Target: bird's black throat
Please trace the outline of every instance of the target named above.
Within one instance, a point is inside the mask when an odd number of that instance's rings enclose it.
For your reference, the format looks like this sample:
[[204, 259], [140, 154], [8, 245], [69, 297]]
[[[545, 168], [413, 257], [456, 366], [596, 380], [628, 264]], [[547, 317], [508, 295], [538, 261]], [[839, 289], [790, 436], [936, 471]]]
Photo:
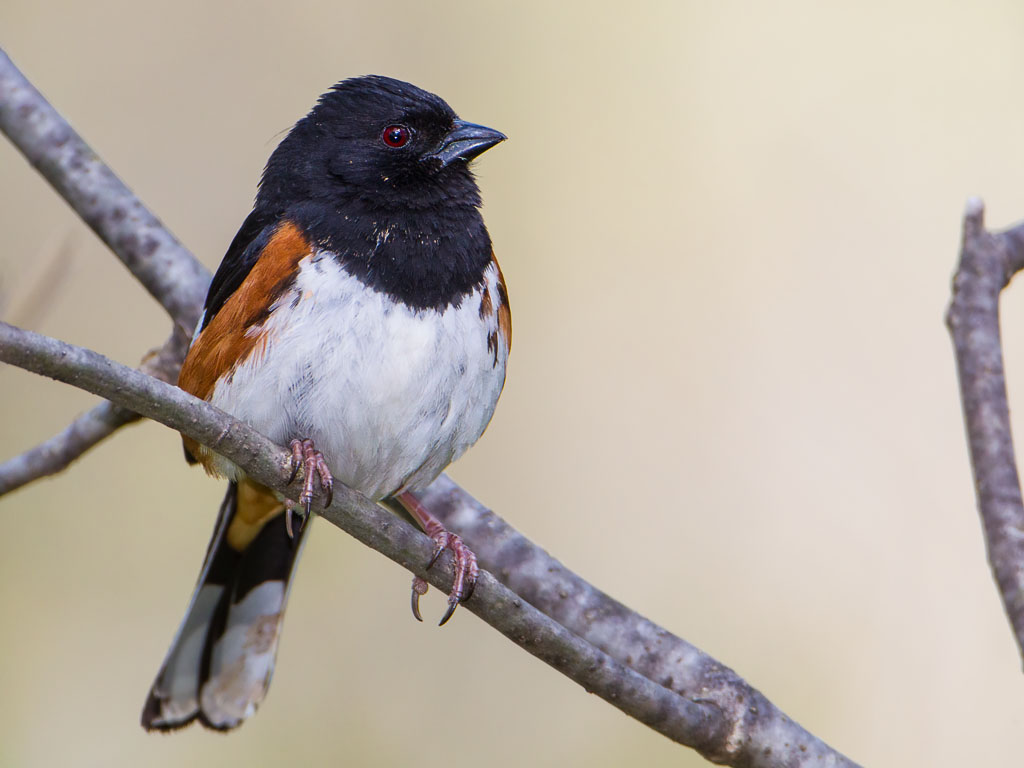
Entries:
[[375, 209], [356, 203], [331, 206], [309, 203], [293, 207], [284, 216], [297, 224], [316, 247], [332, 252], [346, 270], [370, 288], [383, 293], [415, 310], [426, 309], [442, 310], [451, 305], [458, 306], [463, 298], [479, 286], [493, 257], [491, 241], [477, 207], [470, 205], [450, 205], [415, 211], [400, 211]]

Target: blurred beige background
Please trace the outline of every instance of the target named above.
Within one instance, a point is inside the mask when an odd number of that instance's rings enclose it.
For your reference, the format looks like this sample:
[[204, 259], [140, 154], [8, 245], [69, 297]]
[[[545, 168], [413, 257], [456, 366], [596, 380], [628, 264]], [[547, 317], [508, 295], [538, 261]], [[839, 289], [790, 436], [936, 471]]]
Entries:
[[[452, 471], [456, 479], [578, 572], [738, 670], [795, 718], [846, 754], [870, 766], [1017, 765], [1024, 726], [1024, 675], [986, 563], [972, 492], [950, 347], [942, 321], [966, 196], [984, 195], [993, 227], [1024, 217], [1023, 7], [1019, 2], [751, 3], [729, 0], [652, 3], [324, 2], [252, 3], [2, 0], [0, 44], [96, 149], [212, 270], [249, 208], [259, 171], [279, 137], [336, 79], [372, 71], [408, 79], [445, 97], [463, 117], [498, 127], [512, 139], [478, 163], [489, 225], [513, 296], [515, 343], [505, 395], [486, 438]], [[141, 704], [193, 588], [222, 488], [183, 463], [176, 435], [147, 423], [127, 430], [61, 475], [0, 500], [0, 766], [241, 765], [703, 765], [703, 761], [588, 695], [463, 612], [443, 631], [409, 618], [407, 574], [326, 524], [319, 524], [300, 571], [272, 692], [257, 717], [229, 737], [193, 729], [170, 737], [144, 734], [137, 724]], [[0, 284], [7, 318], [133, 364], [168, 331], [165, 316], [10, 146], [0, 140]], [[94, 401], [66, 387], [8, 368], [0, 370], [0, 456], [13, 455], [49, 436]], [[1014, 288], [1004, 314], [1012, 403], [1024, 404], [1024, 297]], [[70, 254], [65, 276], [41, 306], [27, 298], [62, 250]]]

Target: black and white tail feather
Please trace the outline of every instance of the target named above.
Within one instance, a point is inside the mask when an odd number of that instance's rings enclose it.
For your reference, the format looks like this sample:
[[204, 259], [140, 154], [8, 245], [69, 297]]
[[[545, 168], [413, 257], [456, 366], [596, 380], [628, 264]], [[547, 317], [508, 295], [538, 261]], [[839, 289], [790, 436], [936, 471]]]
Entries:
[[[285, 515], [279, 513], [262, 523], [257, 533], [240, 547], [231, 534], [238, 513], [239, 491], [237, 482], [231, 482], [222, 504], [200, 577], [184, 618], [153, 685], [142, 714], [141, 723], [148, 730], [175, 730], [197, 720], [210, 729], [227, 730], [237, 727], [252, 714], [265, 697], [272, 675], [291, 581], [311, 520], [290, 538], [285, 529]], [[234, 529], [252, 527], [240, 519]]]

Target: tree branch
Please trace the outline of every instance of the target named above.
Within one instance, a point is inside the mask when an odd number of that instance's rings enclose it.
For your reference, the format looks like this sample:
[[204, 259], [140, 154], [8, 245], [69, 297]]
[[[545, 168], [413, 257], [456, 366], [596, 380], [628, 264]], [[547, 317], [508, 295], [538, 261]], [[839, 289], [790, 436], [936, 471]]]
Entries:
[[946, 318], [955, 349], [961, 394], [979, 512], [982, 519], [989, 559], [1003, 602], [1020, 650], [1024, 654], [1024, 510], [1012, 439], [999, 325], [999, 296], [1015, 273], [1024, 268], [1024, 224], [999, 234], [988, 233], [984, 227], [984, 205], [979, 199], [968, 201], [964, 217], [960, 260], [953, 280], [952, 299]]
[[[22, 454], [0, 464], [0, 496], [41, 478], [55, 474], [65, 469], [79, 457], [123, 426], [139, 420], [139, 415], [106, 400], [80, 416], [58, 434]], [[148, 353], [139, 369], [167, 383], [175, 383], [181, 363], [188, 348], [189, 338], [176, 326], [163, 346]]]
[[[251, 478], [284, 494], [289, 495], [290, 453], [229, 415], [175, 387], [128, 368], [91, 351], [0, 323], [0, 360], [90, 391], [182, 432], [238, 464]], [[726, 733], [723, 719], [715, 706], [687, 700], [617, 662], [518, 597], [484, 570], [474, 590], [474, 597], [466, 606], [509, 639], [632, 717], [676, 741], [715, 754]], [[336, 483], [332, 506], [322, 513], [326, 519], [446, 592], [451, 586], [451, 557], [446, 558], [445, 568], [425, 570], [434, 546], [424, 534], [354, 491]]]
[[[468, 607], [515, 641], [615, 705], [677, 741], [697, 747], [708, 759], [735, 766], [850, 766], [854, 764], [799, 727], [729, 669], [585, 583], [446, 478], [439, 479], [430, 491], [444, 497], [455, 527], [480, 556], [481, 564], [532, 596], [554, 623], [486, 574]], [[192, 327], [187, 318], [196, 316], [210, 276], [91, 152], [0, 51], [0, 130], [20, 132], [15, 140], [67, 200], [123, 260], [182, 327]], [[254, 478], [283, 492], [282, 449], [208, 405], [93, 353], [0, 324], [0, 358], [98, 393], [194, 437], [246, 468]], [[325, 517], [420, 575], [430, 550], [424, 536], [355, 493], [339, 493]], [[29, 106], [20, 119], [43, 113], [45, 120], [12, 119], [8, 101], [13, 93]], [[125, 222], [125, 204], [134, 213], [117, 238], [105, 227], [112, 222]], [[65, 138], [78, 142], [77, 162], [66, 162]], [[434, 585], [446, 589], [450, 570], [427, 574]], [[83, 156], [91, 171], [76, 181]], [[56, 135], [60, 140], [47, 141], [34, 133]], [[156, 247], [135, 248], [139, 242], [158, 243]], [[191, 312], [186, 305], [189, 295], [195, 302]], [[167, 264], [155, 267], [156, 254]], [[106, 181], [98, 189], [92, 176]]]
[[[208, 271], [161, 223], [96, 154], [0, 49], [0, 129], [105, 243], [173, 318], [175, 328], [168, 343], [156, 354], [158, 367], [142, 368], [165, 381], [174, 382], [188, 346], [187, 341], [198, 320], [211, 276]], [[62, 471], [80, 456], [136, 417], [109, 403], [102, 403], [79, 417], [62, 432], [26, 452], [0, 464], [0, 496], [40, 478]]]
[[[584, 583], [496, 517], [477, 506], [476, 517], [488, 531], [474, 531], [484, 544], [494, 536], [499, 541], [497, 562], [547, 604], [561, 605], [569, 623], [602, 640], [598, 646], [545, 614], [484, 571], [472, 599], [467, 607], [517, 644], [621, 710], [677, 742], [696, 748], [710, 760], [732, 765], [767, 766], [854, 765], [777, 711], [766, 699], [723, 666]], [[186, 434], [235, 462], [256, 480], [288, 496], [290, 453], [230, 416], [179, 389], [85, 349], [0, 323], [0, 360], [90, 391]], [[443, 573], [423, 570], [433, 548], [428, 538], [352, 490], [336, 485], [333, 504], [322, 516], [444, 591], [451, 587], [450, 559]], [[640, 664], [659, 675], [670, 669], [682, 673], [677, 694], [671, 679], [658, 681], [618, 660], [636, 651], [643, 644]], [[567, 613], [564, 599], [553, 601], [548, 587], [530, 583], [549, 579], [562, 591], [571, 589], [585, 600]], [[441, 488], [448, 496], [448, 509], [460, 491], [447, 479]], [[586, 616], [587, 603], [596, 616]], [[489, 564], [480, 548], [481, 563]], [[476, 546], [468, 530], [466, 540]], [[534, 574], [539, 565], [545, 572]]]
[[[602, 592], [532, 542], [458, 486], [444, 474], [418, 496], [449, 527], [463, 536], [484, 565], [515, 593], [583, 639], [644, 676], [694, 701], [713, 703], [726, 721], [730, 736], [722, 742], [728, 752], [707, 758], [730, 765], [853, 765], [824, 742], [795, 723], [762, 694], [732, 670], [699, 649]], [[769, 748], [769, 755], [758, 754]]]
[[13, 64], [4, 51], [0, 48], [0, 129], [106, 244], [113, 250], [132, 273], [169, 313], [175, 322], [191, 333], [197, 322], [210, 278], [208, 271], [200, 264], [102, 161]]
[[105, 401], [80, 416], [58, 434], [29, 450], [0, 464], [0, 496], [41, 478], [55, 474], [66, 468], [76, 459], [120, 428], [139, 419], [138, 415]]

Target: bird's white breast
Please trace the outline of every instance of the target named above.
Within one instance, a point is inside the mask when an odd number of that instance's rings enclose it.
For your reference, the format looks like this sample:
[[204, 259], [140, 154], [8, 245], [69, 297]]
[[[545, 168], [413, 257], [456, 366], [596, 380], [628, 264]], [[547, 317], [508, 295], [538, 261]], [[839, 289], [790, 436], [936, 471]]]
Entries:
[[414, 310], [368, 287], [346, 272], [332, 253], [319, 251], [301, 260], [296, 283], [276, 301], [266, 322], [248, 331], [261, 337], [253, 352], [216, 386], [210, 401], [283, 445], [295, 438], [311, 438], [324, 455], [336, 479], [374, 499], [426, 485], [479, 438], [489, 422], [504, 382], [508, 345], [497, 329], [497, 314], [481, 312], [483, 293], [490, 292], [489, 306], [499, 306], [497, 267], [489, 266], [482, 286], [443, 310]]

